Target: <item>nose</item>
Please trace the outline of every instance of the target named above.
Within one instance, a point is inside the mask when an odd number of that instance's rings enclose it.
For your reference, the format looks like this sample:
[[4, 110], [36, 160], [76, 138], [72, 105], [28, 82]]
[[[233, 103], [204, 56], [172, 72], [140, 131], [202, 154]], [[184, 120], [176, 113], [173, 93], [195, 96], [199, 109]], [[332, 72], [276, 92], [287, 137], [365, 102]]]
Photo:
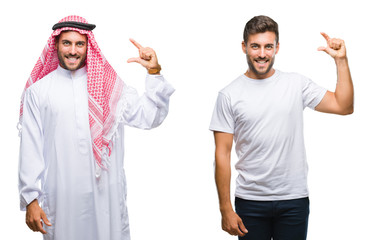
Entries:
[[260, 48], [259, 51], [258, 56], [261, 58], [265, 58], [265, 54], [266, 55], [264, 47]]
[[70, 53], [71, 55], [75, 55], [77, 52], [76, 46], [73, 44], [72, 44], [70, 49]]

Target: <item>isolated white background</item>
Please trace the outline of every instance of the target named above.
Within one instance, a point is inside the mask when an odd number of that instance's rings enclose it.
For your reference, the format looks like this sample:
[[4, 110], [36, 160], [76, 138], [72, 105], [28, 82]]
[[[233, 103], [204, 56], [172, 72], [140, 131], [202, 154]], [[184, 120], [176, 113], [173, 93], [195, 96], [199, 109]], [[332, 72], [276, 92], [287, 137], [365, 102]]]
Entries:
[[51, 32], [52, 25], [67, 15], [78, 14], [97, 25], [94, 34], [99, 45], [106, 57], [126, 83], [142, 91], [144, 86], [145, 70], [134, 63], [126, 64], [128, 58], [137, 56], [137, 52], [128, 39], [132, 37], [144, 46], [150, 46], [156, 50], [165, 77], [177, 89], [171, 99], [170, 112], [164, 124], [155, 130], [147, 131], [127, 128], [125, 165], [128, 184], [128, 200], [132, 239], [188, 240], [193, 239], [236, 239], [221, 230], [217, 196], [213, 177], [214, 145], [212, 133], [207, 129], [218, 91], [245, 71], [247, 67], [245, 57], [241, 51], [242, 34], [245, 23], [254, 16], [262, 14], [270, 16], [278, 22], [280, 27], [280, 51], [276, 57], [275, 69], [298, 72], [333, 91], [337, 79], [333, 60], [323, 52], [317, 52], [317, 47], [326, 44], [319, 31], [345, 40], [355, 89], [355, 114], [346, 117], [322, 114], [305, 109], [305, 137], [309, 167], [309, 181], [311, 209], [308, 239], [369, 239], [371, 208], [370, 185], [371, 181], [370, 166], [371, 102], [370, 95], [371, 83], [369, 74], [370, 64], [370, 31], [371, 19], [366, 1], [280, 1], [276, 0], [254, 1], [231, 1], [204, 0], [172, 1], [168, 0], [96, 1], [91, 0], [39, 1], [20, 0], [1, 3], [0, 12], [1, 79], [0, 96], [1, 111], [0, 126], [1, 137], [0, 206], [0, 239], [41, 239], [41, 234], [30, 231], [24, 222], [24, 212], [20, 212], [17, 185], [18, 152], [19, 144], [16, 127], [18, 117], [20, 97], [25, 83]]

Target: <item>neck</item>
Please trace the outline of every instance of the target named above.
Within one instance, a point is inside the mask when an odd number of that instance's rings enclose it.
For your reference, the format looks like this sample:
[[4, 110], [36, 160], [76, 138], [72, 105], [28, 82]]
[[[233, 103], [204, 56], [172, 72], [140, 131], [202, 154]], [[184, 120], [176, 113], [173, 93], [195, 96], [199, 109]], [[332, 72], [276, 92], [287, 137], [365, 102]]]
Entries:
[[272, 67], [269, 72], [263, 74], [257, 73], [249, 69], [245, 72], [245, 76], [249, 77], [248, 78], [261, 80], [264, 79], [268, 78], [274, 75], [275, 71]]

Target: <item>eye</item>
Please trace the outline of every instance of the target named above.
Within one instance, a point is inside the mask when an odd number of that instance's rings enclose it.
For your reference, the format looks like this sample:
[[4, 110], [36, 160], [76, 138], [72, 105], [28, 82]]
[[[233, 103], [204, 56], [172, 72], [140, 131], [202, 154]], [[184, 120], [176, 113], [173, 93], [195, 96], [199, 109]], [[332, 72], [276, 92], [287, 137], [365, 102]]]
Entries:
[[71, 43], [67, 41], [63, 41], [62, 44], [65, 46], [69, 46], [70, 44]]
[[80, 47], [82, 47], [86, 44], [83, 42], [78, 42], [76, 45]]
[[269, 49], [273, 49], [275, 47], [272, 45], [267, 45], [266, 48]]
[[258, 49], [260, 47], [256, 44], [252, 44], [251, 47], [253, 49]]

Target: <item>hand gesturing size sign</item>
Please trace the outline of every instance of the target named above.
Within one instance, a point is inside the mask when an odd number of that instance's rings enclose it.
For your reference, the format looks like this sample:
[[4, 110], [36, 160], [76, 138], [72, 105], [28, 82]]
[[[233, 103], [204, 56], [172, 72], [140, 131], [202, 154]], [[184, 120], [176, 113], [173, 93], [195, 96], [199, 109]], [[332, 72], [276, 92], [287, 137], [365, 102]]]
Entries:
[[148, 73], [153, 74], [159, 74], [161, 67], [158, 63], [158, 60], [155, 52], [152, 48], [146, 47], [142, 47], [139, 43], [132, 39], [129, 40], [138, 48], [139, 53], [139, 57], [127, 59], [127, 63], [136, 62], [140, 64], [148, 70]]
[[346, 57], [346, 53], [345, 42], [341, 39], [334, 38], [330, 38], [326, 33], [322, 32], [321, 31], [321, 35], [326, 39], [327, 43], [327, 47], [323, 47], [323, 46], [318, 48], [319, 51], [323, 51], [330, 55], [331, 57], [341, 59], [339, 58], [344, 58]]

